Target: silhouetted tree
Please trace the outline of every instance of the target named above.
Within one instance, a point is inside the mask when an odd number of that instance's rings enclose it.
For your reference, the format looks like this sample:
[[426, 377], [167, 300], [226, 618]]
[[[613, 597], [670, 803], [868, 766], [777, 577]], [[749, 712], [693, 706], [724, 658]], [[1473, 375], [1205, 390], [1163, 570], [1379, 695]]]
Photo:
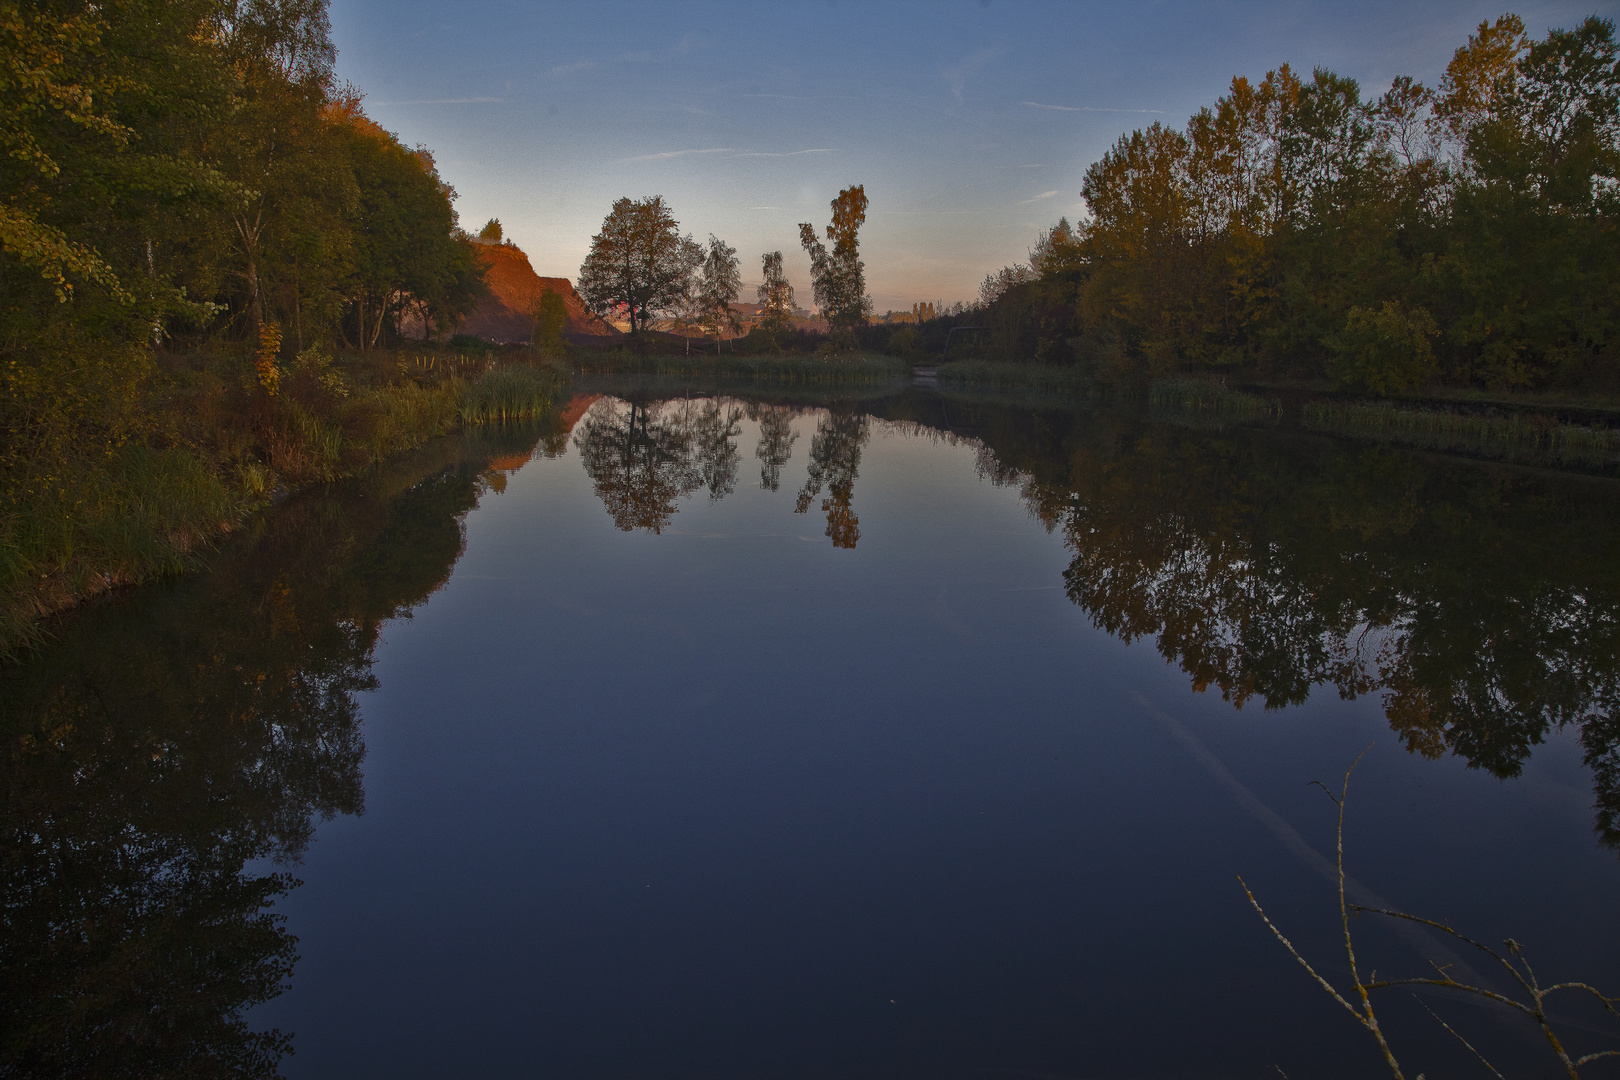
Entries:
[[689, 236], [680, 235], [678, 224], [660, 195], [637, 200], [622, 198], [614, 203], [582, 264], [576, 288], [588, 307], [607, 318], [620, 309], [627, 313], [633, 335], [646, 328], [649, 320], [678, 311], [690, 298], [693, 274], [704, 261], [704, 250]]
[[863, 186], [857, 185], [843, 190], [831, 203], [832, 221], [826, 228], [826, 237], [834, 242], [830, 253], [817, 237], [814, 227], [808, 223], [799, 224], [801, 245], [811, 258], [814, 295], [817, 306], [846, 343], [853, 343], [853, 329], [866, 323], [871, 316], [872, 304], [866, 293], [863, 263], [859, 256], [858, 230], [865, 220], [868, 203]]

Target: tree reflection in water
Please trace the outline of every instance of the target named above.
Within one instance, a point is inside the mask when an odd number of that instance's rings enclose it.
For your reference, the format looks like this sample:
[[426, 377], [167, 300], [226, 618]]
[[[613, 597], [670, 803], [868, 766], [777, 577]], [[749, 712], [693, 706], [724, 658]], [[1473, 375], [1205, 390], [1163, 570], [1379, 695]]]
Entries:
[[694, 433], [691, 418], [692, 407], [689, 402], [628, 401], [604, 397], [591, 406], [574, 432], [574, 444], [598, 495], [618, 529], [628, 531], [639, 528], [660, 534], [675, 513], [677, 500], [703, 486], [705, 478], [693, 454]]
[[311, 492], [270, 515], [220, 557], [217, 570], [80, 615], [53, 649], [0, 679], [0, 733], [4, 739], [5, 820], [0, 844], [5, 932], [0, 944], [0, 1074], [20, 1076], [274, 1076], [289, 1036], [248, 1030], [243, 1011], [280, 993], [296, 959], [295, 943], [269, 905], [297, 883], [285, 869], [305, 851], [317, 820], [362, 812], [362, 739], [355, 693], [375, 686], [369, 667], [382, 622], [405, 615], [443, 583], [463, 548], [462, 519], [492, 482], [525, 462], [538, 434], [438, 444], [344, 491]]
[[791, 427], [794, 410], [787, 406], [763, 404], [749, 404], [746, 415], [759, 426], [759, 439], [755, 454], [761, 464], [760, 485], [765, 491], [779, 491], [782, 468], [791, 460], [792, 446], [799, 436]]
[[1271, 709], [1301, 702], [1321, 683], [1349, 698], [1379, 692], [1388, 721], [1410, 750], [1434, 759], [1450, 751], [1499, 777], [1517, 776], [1534, 748], [1556, 728], [1577, 726], [1596, 788], [1596, 830], [1606, 844], [1620, 846], [1620, 500], [1613, 482], [1545, 474], [1300, 436], [1181, 429], [1097, 412], [1055, 439], [1053, 417], [997, 416], [989, 409], [977, 417], [993, 462], [981, 459], [981, 473], [996, 483], [1017, 485], [1036, 516], [1063, 535], [1074, 556], [1064, 576], [1068, 595], [1101, 628], [1126, 641], [1147, 636], [1203, 690], [1213, 687], [1239, 707], [1256, 700]]
[[851, 506], [854, 482], [858, 474], [861, 452], [870, 435], [869, 416], [853, 409], [836, 407], [821, 417], [811, 443], [807, 479], [797, 498], [794, 513], [807, 513], [813, 499], [826, 486], [828, 498], [822, 500], [821, 508], [827, 516], [826, 534], [837, 548], [855, 549], [860, 537], [859, 521]]

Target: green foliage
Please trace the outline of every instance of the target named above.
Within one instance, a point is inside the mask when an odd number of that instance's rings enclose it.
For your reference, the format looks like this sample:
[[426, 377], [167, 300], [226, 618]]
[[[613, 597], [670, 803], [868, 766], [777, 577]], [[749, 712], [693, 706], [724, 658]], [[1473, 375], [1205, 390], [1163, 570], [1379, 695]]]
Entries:
[[164, 3], [22, 4], [0, 1], [0, 149], [12, 166], [0, 171], [0, 618], [0, 649], [9, 649], [31, 617], [102, 589], [174, 570], [186, 552], [232, 525], [250, 503], [278, 487], [347, 475], [457, 423], [458, 383], [410, 378], [362, 360], [334, 361], [328, 349], [343, 341], [363, 352], [399, 343], [405, 320], [415, 318], [430, 333], [469, 309], [482, 288], [482, 271], [428, 150], [406, 147], [366, 117], [354, 90], [335, 85], [327, 0], [170, 0]]
[[1332, 353], [1325, 365], [1328, 373], [1344, 385], [1382, 395], [1399, 392], [1420, 385], [1435, 373], [1436, 365], [1430, 341], [1438, 330], [1431, 316], [1423, 309], [1406, 309], [1398, 301], [1386, 301], [1378, 311], [1355, 306], [1349, 310], [1344, 329], [1336, 335], [1323, 340]]
[[549, 290], [541, 294], [534, 313], [534, 327], [530, 340], [530, 348], [543, 357], [561, 357], [565, 352], [564, 332], [568, 322], [568, 313], [564, 297], [559, 293]]
[[1200, 379], [1174, 379], [1153, 382], [1149, 391], [1150, 403], [1161, 408], [1190, 412], [1215, 414], [1250, 419], [1276, 419], [1282, 412], [1281, 402], [1275, 398], [1233, 391], [1224, 385]]
[[503, 240], [503, 231], [502, 226], [498, 218], [491, 218], [483, 227], [478, 234], [480, 239], [498, 242]]
[[1620, 429], [1563, 424], [1557, 418], [1541, 414], [1513, 414], [1508, 416], [1397, 407], [1387, 403], [1370, 404], [1317, 402], [1305, 405], [1300, 419], [1309, 427], [1411, 446], [1470, 453], [1477, 455], [1534, 464], [1570, 464], [1611, 468], [1620, 463]]
[[460, 414], [464, 423], [477, 424], [532, 419], [549, 409], [556, 397], [560, 381], [555, 372], [524, 364], [509, 364], [490, 371], [467, 387], [461, 399]]
[[587, 306], [606, 319], [621, 311], [627, 314], [633, 335], [646, 330], [649, 320], [681, 312], [690, 302], [693, 275], [704, 260], [704, 249], [688, 236], [680, 235], [678, 223], [660, 195], [637, 200], [622, 197], [613, 204], [580, 270], [576, 288]]
[[1082, 189], [1092, 216], [1076, 228], [1064, 222], [1042, 234], [1031, 254], [1032, 286], [1016, 265], [988, 279], [973, 323], [992, 330], [969, 349], [983, 359], [1076, 364], [1105, 385], [1136, 386], [1185, 372], [1323, 378], [1383, 395], [1433, 381], [1456, 387], [1600, 390], [1620, 384], [1620, 49], [1612, 22], [1595, 17], [1532, 41], [1515, 15], [1481, 25], [1456, 52], [1437, 90], [1402, 76], [1381, 97], [1366, 99], [1355, 81], [1319, 68], [1306, 77], [1283, 64], [1258, 82], [1234, 77], [1228, 92], [1177, 130], [1159, 123], [1124, 136], [1087, 170]]
[[580, 357], [579, 364], [582, 372], [660, 375], [694, 375], [786, 384], [855, 384], [881, 382], [906, 377], [910, 368], [893, 358], [867, 353], [859, 353], [834, 361], [818, 356], [786, 355], [736, 355], [695, 357], [676, 354], [645, 354], [627, 351], [590, 353]]

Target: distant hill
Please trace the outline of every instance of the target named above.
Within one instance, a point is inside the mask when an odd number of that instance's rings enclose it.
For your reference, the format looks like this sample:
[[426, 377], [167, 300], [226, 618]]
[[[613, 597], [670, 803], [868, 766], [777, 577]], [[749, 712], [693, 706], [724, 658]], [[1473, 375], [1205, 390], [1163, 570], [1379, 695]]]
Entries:
[[502, 343], [527, 343], [533, 327], [532, 315], [544, 291], [562, 294], [568, 315], [564, 336], [570, 340], [618, 337], [622, 332], [588, 310], [567, 278], [541, 278], [534, 272], [526, 254], [512, 243], [478, 242], [477, 250], [486, 267], [486, 278], [491, 292], [455, 331]]

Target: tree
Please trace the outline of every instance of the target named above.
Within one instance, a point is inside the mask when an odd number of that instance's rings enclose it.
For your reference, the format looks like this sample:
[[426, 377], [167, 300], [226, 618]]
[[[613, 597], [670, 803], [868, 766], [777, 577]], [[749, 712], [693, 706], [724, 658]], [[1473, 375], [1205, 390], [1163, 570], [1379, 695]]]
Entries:
[[677, 312], [688, 297], [693, 273], [704, 261], [704, 250], [689, 236], [679, 234], [678, 224], [660, 195], [637, 200], [621, 198], [613, 204], [580, 270], [577, 290], [589, 308], [606, 318], [622, 307], [628, 313], [632, 335], [643, 331], [650, 319]]
[[808, 223], [799, 224], [801, 245], [811, 258], [815, 301], [834, 329], [846, 342], [853, 343], [853, 329], [866, 323], [872, 312], [872, 302], [866, 294], [863, 264], [859, 257], [858, 230], [865, 220], [868, 201], [862, 184], [843, 189], [831, 203], [833, 219], [826, 229], [826, 237], [834, 243], [830, 253], [816, 236], [814, 227]]
[[707, 254], [702, 264], [697, 283], [696, 298], [700, 325], [706, 334], [714, 338], [718, 354], [722, 335], [727, 328], [735, 332], [740, 325], [731, 306], [739, 295], [742, 282], [735, 249], [711, 234]]
[[794, 291], [784, 272], [783, 254], [780, 250], [763, 255], [762, 260], [762, 282], [755, 292], [762, 310], [759, 328], [775, 342], [780, 334], [785, 333], [791, 325], [791, 312], [794, 305]]
[[562, 355], [564, 340], [563, 335], [567, 325], [568, 315], [565, 301], [561, 294], [548, 289], [541, 294], [533, 313], [534, 327], [530, 340], [531, 349], [545, 356]]
[[503, 238], [503, 228], [498, 218], [491, 218], [483, 227], [478, 234], [480, 239], [500, 243]]

